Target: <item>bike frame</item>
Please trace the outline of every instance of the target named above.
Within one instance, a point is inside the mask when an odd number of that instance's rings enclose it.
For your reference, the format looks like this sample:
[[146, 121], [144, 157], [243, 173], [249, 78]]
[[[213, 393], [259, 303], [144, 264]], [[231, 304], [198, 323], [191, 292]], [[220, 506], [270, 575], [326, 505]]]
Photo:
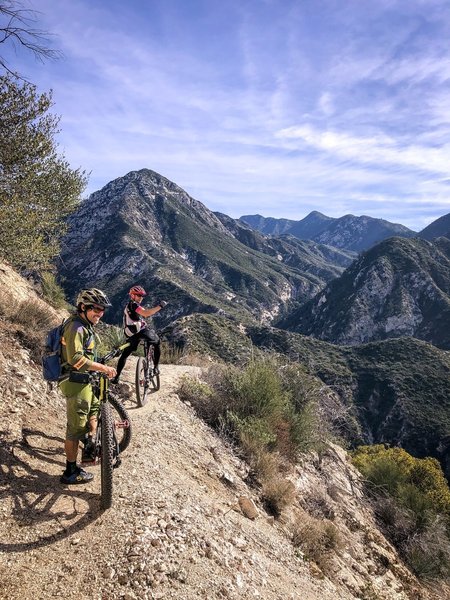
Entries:
[[150, 365], [150, 361], [154, 366], [154, 344], [153, 344], [147, 340], [143, 340], [144, 350], [144, 355], [148, 361], [146, 365]]

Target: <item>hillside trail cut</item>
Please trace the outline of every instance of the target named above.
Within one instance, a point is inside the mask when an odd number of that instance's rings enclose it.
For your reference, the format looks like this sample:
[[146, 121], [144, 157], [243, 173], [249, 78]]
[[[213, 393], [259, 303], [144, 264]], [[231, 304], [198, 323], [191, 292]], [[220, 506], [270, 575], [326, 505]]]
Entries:
[[[114, 473], [114, 506], [104, 513], [100, 509], [100, 467], [88, 468], [97, 475], [92, 483], [82, 486], [62, 486], [58, 479], [64, 469], [63, 440], [65, 425], [64, 400], [54, 391], [51, 398], [29, 401], [22, 418], [20, 436], [8, 445], [3, 441], [0, 447], [0, 599], [35, 600], [55, 598], [109, 600], [158, 599], [262, 599], [344, 600], [355, 597], [326, 579], [319, 579], [296, 553], [280, 523], [275, 522], [259, 507], [257, 519], [249, 519], [239, 508], [239, 497], [258, 500], [244, 482], [245, 466], [204, 423], [197, 418], [190, 406], [181, 402], [175, 391], [183, 375], [195, 376], [199, 369], [187, 366], [161, 365], [161, 391], [151, 394], [148, 405], [138, 409], [127, 401], [133, 424], [133, 439], [123, 458], [122, 464]], [[129, 358], [123, 387], [131, 391], [136, 361]], [[9, 408], [12, 418], [18, 409], [12, 403]]]

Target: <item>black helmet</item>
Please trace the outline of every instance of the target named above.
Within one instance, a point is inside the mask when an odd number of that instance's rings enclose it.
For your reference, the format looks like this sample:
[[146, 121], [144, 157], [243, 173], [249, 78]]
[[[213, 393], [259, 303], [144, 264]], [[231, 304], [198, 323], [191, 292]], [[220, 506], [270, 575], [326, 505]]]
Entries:
[[94, 304], [104, 308], [111, 306], [111, 303], [105, 293], [99, 289], [95, 288], [92, 288], [83, 290], [78, 294], [76, 302], [78, 308], [81, 303], [87, 305], [92, 305]]

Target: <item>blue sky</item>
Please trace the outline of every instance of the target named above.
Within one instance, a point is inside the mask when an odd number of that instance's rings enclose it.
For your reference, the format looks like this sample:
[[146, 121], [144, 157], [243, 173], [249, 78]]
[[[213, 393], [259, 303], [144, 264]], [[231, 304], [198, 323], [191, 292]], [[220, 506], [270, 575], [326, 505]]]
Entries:
[[39, 11], [38, 26], [54, 34], [53, 47], [63, 51], [63, 60], [40, 63], [21, 51], [15, 54], [1, 46], [0, 52], [41, 91], [54, 90], [54, 112], [61, 115], [60, 148], [74, 168], [81, 167], [91, 172], [88, 194], [131, 171], [149, 167], [170, 179], [208, 207], [235, 217], [248, 214], [301, 219], [314, 209], [334, 217], [365, 214], [404, 224], [417, 231], [450, 209], [450, 2], [442, 0], [178, 0], [25, 0], [25, 5]]

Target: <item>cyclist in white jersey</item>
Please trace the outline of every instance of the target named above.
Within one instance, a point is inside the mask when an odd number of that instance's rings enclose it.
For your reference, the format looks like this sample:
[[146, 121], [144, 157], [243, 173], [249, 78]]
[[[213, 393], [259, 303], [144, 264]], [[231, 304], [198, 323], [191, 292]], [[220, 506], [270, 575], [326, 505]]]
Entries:
[[130, 346], [124, 350], [118, 362], [117, 369], [117, 375], [111, 382], [117, 384], [121, 373], [129, 356], [136, 350], [141, 340], [147, 339], [154, 347], [154, 372], [159, 374], [160, 344], [159, 338], [154, 330], [148, 328], [145, 318], [154, 315], [166, 306], [167, 302], [162, 301], [156, 306], [152, 308], [144, 308], [141, 304], [143, 299], [147, 294], [143, 287], [136, 285], [131, 288], [129, 292], [130, 300], [127, 304], [124, 310], [123, 325], [125, 335]]

